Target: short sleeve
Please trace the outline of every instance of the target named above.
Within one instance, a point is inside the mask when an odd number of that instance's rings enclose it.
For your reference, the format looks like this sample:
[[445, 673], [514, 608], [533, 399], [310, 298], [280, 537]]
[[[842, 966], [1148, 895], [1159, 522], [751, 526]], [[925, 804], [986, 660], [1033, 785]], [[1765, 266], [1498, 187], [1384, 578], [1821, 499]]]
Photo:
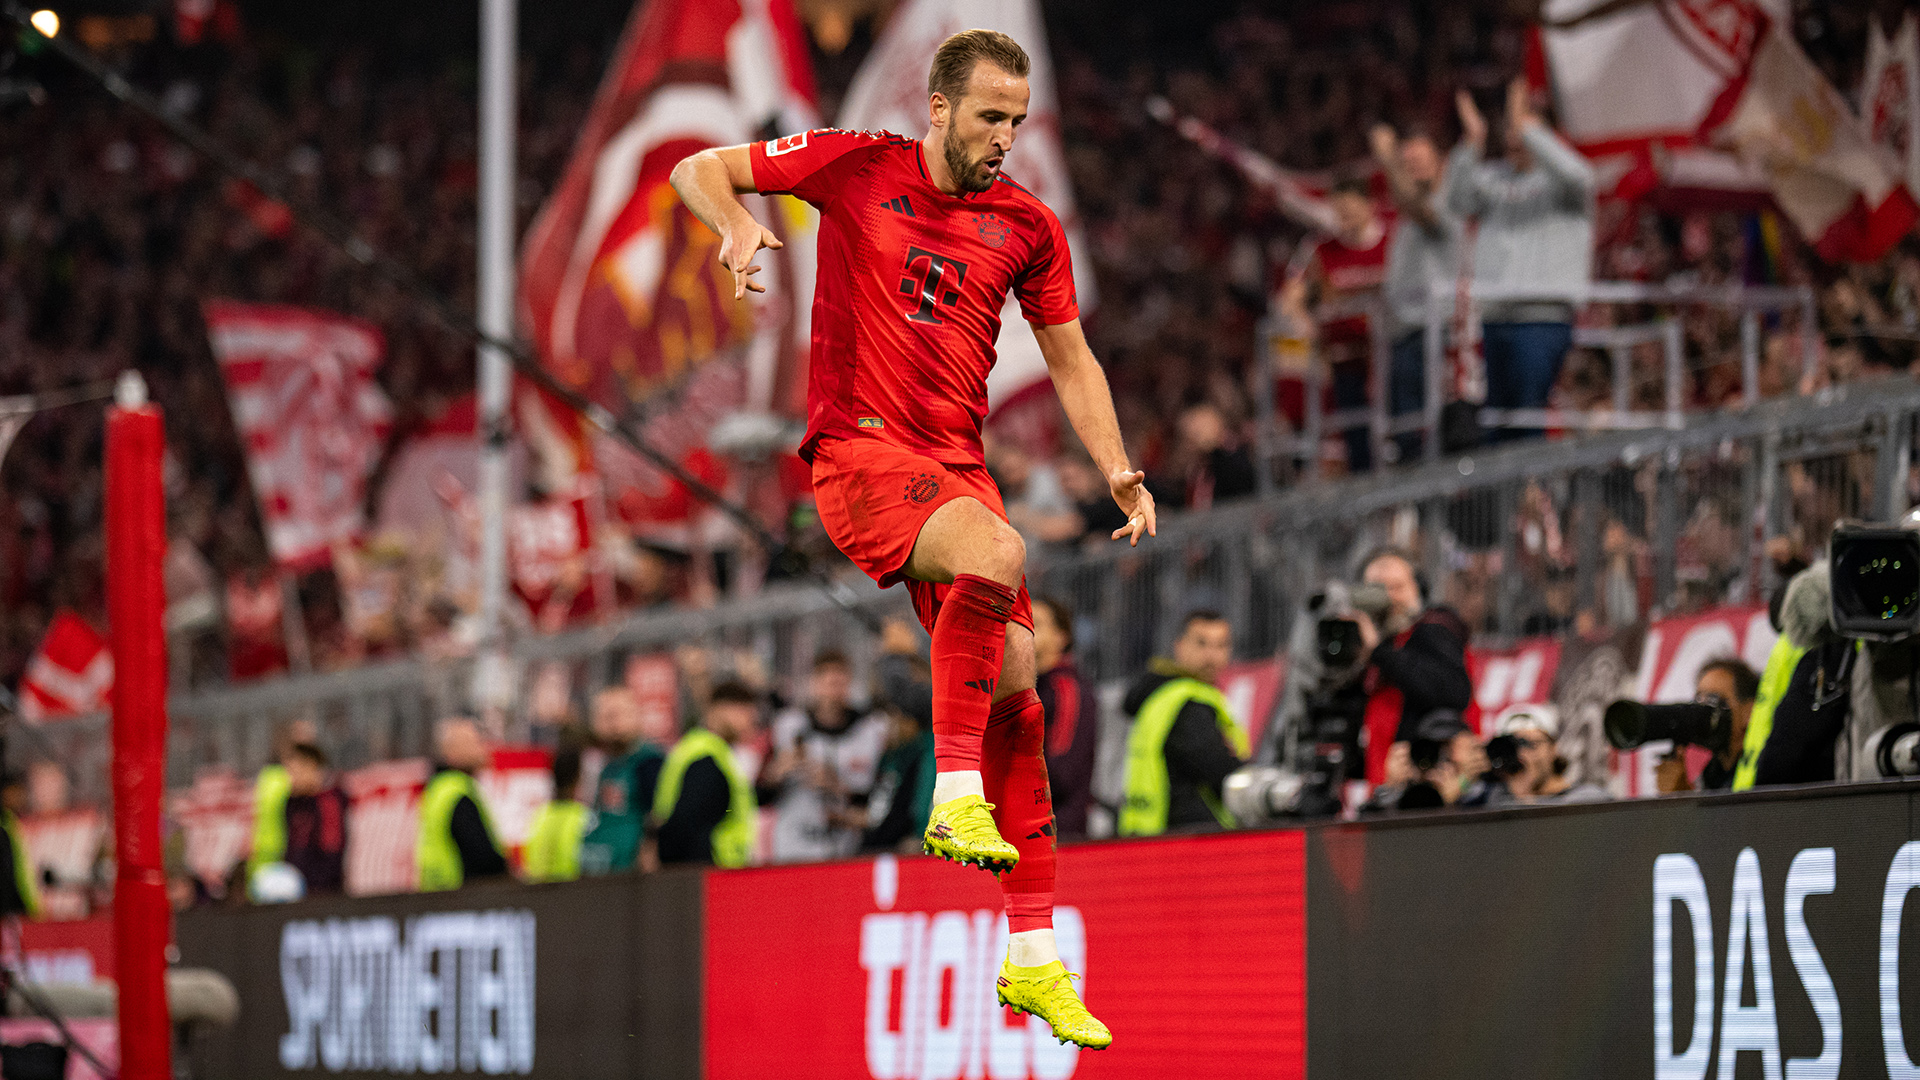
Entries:
[[847, 171], [865, 161], [869, 153], [883, 144], [883, 137], [868, 133], [820, 129], [750, 145], [750, 159], [756, 191], [763, 194], [791, 194], [822, 208], [835, 194]]
[[1017, 280], [1015, 288], [1024, 317], [1031, 323], [1047, 326], [1069, 323], [1079, 317], [1074, 283], [1071, 253], [1062, 227], [1052, 212], [1043, 213], [1046, 229], [1035, 245], [1029, 265]]

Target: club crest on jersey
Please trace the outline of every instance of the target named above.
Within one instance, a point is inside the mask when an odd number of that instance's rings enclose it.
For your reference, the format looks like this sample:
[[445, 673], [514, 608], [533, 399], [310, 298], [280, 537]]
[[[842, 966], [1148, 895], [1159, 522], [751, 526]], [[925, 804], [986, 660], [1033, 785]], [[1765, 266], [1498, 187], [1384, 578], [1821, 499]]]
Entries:
[[1002, 248], [1012, 234], [1011, 226], [995, 214], [990, 213], [976, 217], [977, 229], [980, 237], [989, 247], [997, 249]]
[[925, 504], [938, 495], [941, 486], [937, 477], [930, 473], [918, 473], [905, 486], [905, 497], [910, 501], [917, 504]]

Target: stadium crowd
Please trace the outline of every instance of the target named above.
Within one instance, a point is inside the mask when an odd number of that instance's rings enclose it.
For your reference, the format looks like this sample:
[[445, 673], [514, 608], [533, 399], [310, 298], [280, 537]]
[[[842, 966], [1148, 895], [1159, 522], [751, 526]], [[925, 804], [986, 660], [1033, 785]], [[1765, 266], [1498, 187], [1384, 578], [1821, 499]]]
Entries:
[[[1525, 26], [1504, 4], [1319, 5], [1289, 14], [1137, 15], [1117, 26], [1088, 3], [1050, 8], [1064, 140], [1103, 300], [1089, 331], [1114, 385], [1122, 423], [1164, 506], [1196, 509], [1251, 494], [1254, 331], [1315, 239], [1264, 191], [1148, 115], [1154, 94], [1302, 174], [1338, 178], [1369, 166], [1368, 125], [1431, 133], [1443, 151], [1454, 142], [1456, 89], [1494, 100], [1521, 63]], [[286, 664], [274, 575], [199, 306], [209, 296], [309, 304], [370, 318], [386, 335], [389, 356], [378, 377], [398, 411], [386, 453], [436, 421], [473, 383], [470, 345], [425, 317], [394, 285], [363, 273], [247, 185], [231, 182], [77, 77], [41, 65], [45, 99], [9, 98], [0, 132], [0, 392], [25, 392], [104, 379], [129, 366], [140, 368], [171, 417], [173, 583], [196, 601], [177, 612], [176, 679], [191, 684], [262, 674]], [[192, 46], [171, 39], [170, 24], [108, 46], [112, 60], [176, 111], [334, 210], [464, 304], [472, 297], [475, 170], [471, 70], [455, 62], [399, 64], [371, 48], [299, 49], [236, 22]], [[1770, 396], [1908, 366], [1920, 317], [1920, 248], [1909, 242], [1877, 266], [1826, 267], [1766, 213], [1665, 212], [1607, 202], [1595, 222], [1594, 276], [1622, 280], [1813, 283], [1821, 287], [1821, 366], [1802, 386], [1794, 321], [1768, 327], [1761, 380]], [[81, 408], [38, 415], [11, 447], [0, 481], [0, 679], [16, 680], [58, 608], [102, 622], [99, 411]], [[324, 671], [388, 653], [459, 651], [472, 589], [447, 570], [444, 541], [391, 533], [298, 584], [311, 665]], [[1028, 536], [1063, 548], [1111, 529], [1103, 484], [1078, 449], [1026, 428], [995, 445], [992, 463]], [[529, 59], [521, 100], [519, 209], [529, 217], [557, 176], [597, 81], [601, 56], [580, 44]], [[635, 546], [617, 527], [606, 543], [622, 606], [710, 600], [717, 574], [669, 545]], [[1738, 396], [1738, 328], [1730, 314], [1687, 313], [1688, 406], [1711, 409]], [[872, 33], [872, 5], [811, 5], [828, 116]], [[1857, 13], [1808, 6], [1796, 29], [1840, 87], [1857, 79], [1864, 25]], [[1605, 357], [1575, 349], [1554, 390], [1557, 404], [1578, 409], [1610, 398]], [[1659, 406], [1658, 355], [1636, 352], [1633, 406]], [[1582, 319], [1626, 318], [1631, 313], [1596, 309]]]

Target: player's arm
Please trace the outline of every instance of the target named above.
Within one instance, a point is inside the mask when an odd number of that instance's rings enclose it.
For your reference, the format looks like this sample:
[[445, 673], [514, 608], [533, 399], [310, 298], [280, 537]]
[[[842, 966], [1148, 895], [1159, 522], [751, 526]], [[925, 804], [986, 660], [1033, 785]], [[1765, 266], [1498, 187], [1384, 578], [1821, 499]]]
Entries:
[[1108, 385], [1100, 366], [1087, 344], [1079, 319], [1055, 325], [1030, 324], [1046, 361], [1054, 387], [1073, 428], [1097, 466], [1107, 478], [1116, 503], [1129, 517], [1128, 524], [1112, 533], [1113, 540], [1126, 536], [1135, 547], [1141, 535], [1158, 535], [1154, 501], [1144, 485], [1144, 472], [1133, 470], [1129, 464]]
[[689, 210], [721, 239], [718, 260], [733, 273], [736, 299], [742, 298], [747, 290], [764, 293], [765, 287], [749, 279], [761, 269], [751, 261], [760, 248], [779, 249], [784, 245], [772, 232], [758, 222], [739, 200], [737, 195], [756, 191], [748, 145], [705, 149], [678, 162], [670, 176], [671, 184]]

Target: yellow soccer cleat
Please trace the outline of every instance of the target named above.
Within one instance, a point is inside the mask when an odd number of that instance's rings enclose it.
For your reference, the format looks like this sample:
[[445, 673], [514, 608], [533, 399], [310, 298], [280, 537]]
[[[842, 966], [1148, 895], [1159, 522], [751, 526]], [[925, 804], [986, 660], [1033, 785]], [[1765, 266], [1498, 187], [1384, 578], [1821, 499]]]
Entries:
[[1011, 870], [1019, 860], [1019, 851], [1002, 838], [990, 815], [993, 806], [977, 795], [963, 795], [932, 807], [923, 841], [923, 851], [963, 865], [976, 865], [995, 873]]
[[1000, 1004], [1012, 1008], [1018, 1013], [1030, 1013], [1048, 1021], [1055, 1037], [1063, 1044], [1070, 1042], [1087, 1049], [1100, 1050], [1111, 1045], [1112, 1035], [1108, 1028], [1089, 1013], [1072, 986], [1071, 980], [1081, 977], [1067, 971], [1060, 960], [1034, 968], [1016, 967], [1008, 961], [1003, 964], [997, 983], [997, 995]]

